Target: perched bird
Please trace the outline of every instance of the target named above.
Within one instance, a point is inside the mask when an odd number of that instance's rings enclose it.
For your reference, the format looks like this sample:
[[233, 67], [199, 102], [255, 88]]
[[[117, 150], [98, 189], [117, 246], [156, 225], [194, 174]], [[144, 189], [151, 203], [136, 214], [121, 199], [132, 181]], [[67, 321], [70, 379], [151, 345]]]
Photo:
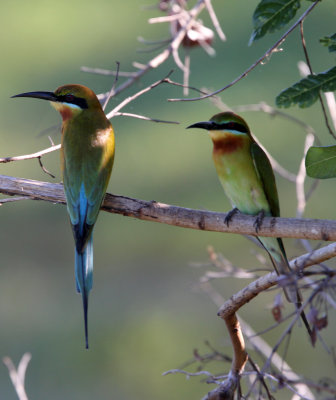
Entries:
[[[243, 118], [231, 112], [223, 112], [213, 116], [209, 121], [195, 123], [187, 128], [200, 128], [208, 131], [213, 142], [213, 158], [219, 179], [234, 208], [227, 216], [226, 223], [228, 224], [234, 213], [238, 210], [243, 213], [257, 216], [256, 225], [257, 231], [264, 216], [280, 216], [278, 195], [273, 171], [270, 162], [265, 153], [252, 137], [249, 127]], [[258, 237], [258, 239], [269, 255], [274, 268], [278, 275], [287, 275], [291, 281], [292, 272], [290, 268], [283, 243], [281, 238], [265, 237]], [[299, 309], [301, 305], [301, 297], [294, 282], [289, 282], [284, 288], [284, 292], [288, 301], [296, 304]], [[303, 313], [304, 324], [309, 326]]]
[[94, 92], [85, 86], [74, 84], [60, 86], [55, 92], [42, 92], [44, 91], [22, 93], [12, 97], [27, 97], [41, 99], [50, 101], [52, 105], [62, 115], [61, 168], [68, 211], [75, 241], [75, 274], [77, 291], [81, 293], [84, 313], [85, 335], [86, 348], [88, 348], [88, 296], [92, 286], [93, 260], [93, 251], [92, 234], [111, 174], [114, 158], [115, 148], [114, 133], [111, 123], [106, 117], [99, 101]]

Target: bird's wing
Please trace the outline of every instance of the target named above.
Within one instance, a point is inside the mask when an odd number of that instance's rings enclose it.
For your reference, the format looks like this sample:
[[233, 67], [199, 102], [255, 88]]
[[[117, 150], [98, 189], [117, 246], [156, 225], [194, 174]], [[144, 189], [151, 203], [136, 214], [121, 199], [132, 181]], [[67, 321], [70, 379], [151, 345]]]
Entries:
[[[260, 146], [256, 143], [254, 141], [251, 145], [251, 153], [254, 164], [258, 175], [262, 183], [265, 195], [270, 207], [271, 215], [275, 217], [280, 217], [280, 212], [278, 194], [275, 179], [274, 173], [270, 162], [267, 156]], [[285, 265], [288, 266], [288, 262], [284, 246], [281, 238], [277, 238], [277, 241], [284, 260]]]
[[78, 162], [76, 158], [66, 157], [64, 157], [63, 178], [65, 192], [67, 200], [67, 206], [72, 226], [78, 252], [81, 252], [85, 246], [98, 216], [99, 210], [105, 194], [112, 168], [114, 156], [114, 141], [111, 140], [103, 146], [94, 148], [87, 153], [82, 161]]
[[262, 183], [266, 198], [269, 204], [272, 216], [276, 217], [280, 216], [279, 202], [275, 179], [272, 167], [268, 158], [264, 151], [262, 149], [257, 143], [253, 142], [251, 145], [251, 153], [254, 164], [258, 175]]
[[110, 177], [114, 159], [114, 147], [107, 145], [97, 153], [96, 158], [85, 164], [84, 170], [86, 194], [87, 196], [88, 206], [86, 220], [87, 224], [93, 225], [97, 219], [100, 208], [106, 192], [107, 187]]

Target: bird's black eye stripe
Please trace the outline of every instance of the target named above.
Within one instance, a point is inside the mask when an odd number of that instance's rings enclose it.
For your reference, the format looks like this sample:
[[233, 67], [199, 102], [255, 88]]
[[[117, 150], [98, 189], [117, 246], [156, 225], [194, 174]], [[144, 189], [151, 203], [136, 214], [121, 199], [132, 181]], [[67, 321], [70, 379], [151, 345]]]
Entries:
[[213, 122], [213, 127], [210, 128], [213, 130], [225, 130], [225, 129], [229, 130], [233, 130], [244, 133], [248, 133], [248, 129], [243, 125], [239, 123], [235, 122], [230, 122], [219, 124], [215, 122]]
[[89, 108], [88, 107], [86, 100], [83, 98], [77, 97], [71, 94], [67, 94], [65, 95], [61, 95], [57, 96], [57, 100], [60, 102], [62, 102], [76, 105], [83, 109]]

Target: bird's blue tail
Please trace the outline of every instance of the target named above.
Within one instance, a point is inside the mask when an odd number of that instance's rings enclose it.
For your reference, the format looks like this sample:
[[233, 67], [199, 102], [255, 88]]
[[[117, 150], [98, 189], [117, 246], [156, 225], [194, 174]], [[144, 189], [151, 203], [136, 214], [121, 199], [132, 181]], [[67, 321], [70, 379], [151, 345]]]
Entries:
[[75, 274], [77, 291], [82, 294], [82, 298], [84, 315], [85, 337], [86, 348], [88, 348], [88, 299], [89, 293], [92, 288], [93, 274], [93, 247], [92, 232], [91, 235], [83, 251], [84, 252], [79, 253], [75, 247]]

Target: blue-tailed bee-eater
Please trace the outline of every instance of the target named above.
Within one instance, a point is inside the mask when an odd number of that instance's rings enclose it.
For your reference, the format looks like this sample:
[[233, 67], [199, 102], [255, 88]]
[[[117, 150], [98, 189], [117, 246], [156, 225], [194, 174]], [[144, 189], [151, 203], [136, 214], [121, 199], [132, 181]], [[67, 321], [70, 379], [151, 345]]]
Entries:
[[92, 237], [94, 225], [97, 219], [100, 208], [104, 198], [111, 173], [114, 159], [115, 149], [114, 133], [111, 123], [106, 117], [98, 98], [93, 91], [84, 86], [76, 84], [70, 84], [59, 87], [53, 92], [38, 91], [19, 94], [12, 97], [25, 97], [41, 99], [50, 101], [52, 105], [62, 115], [61, 169], [68, 211], [75, 241], [75, 274], [77, 291], [81, 293], [84, 312], [85, 336], [86, 349], [88, 347], [88, 298], [92, 285], [93, 261], [93, 246]]

